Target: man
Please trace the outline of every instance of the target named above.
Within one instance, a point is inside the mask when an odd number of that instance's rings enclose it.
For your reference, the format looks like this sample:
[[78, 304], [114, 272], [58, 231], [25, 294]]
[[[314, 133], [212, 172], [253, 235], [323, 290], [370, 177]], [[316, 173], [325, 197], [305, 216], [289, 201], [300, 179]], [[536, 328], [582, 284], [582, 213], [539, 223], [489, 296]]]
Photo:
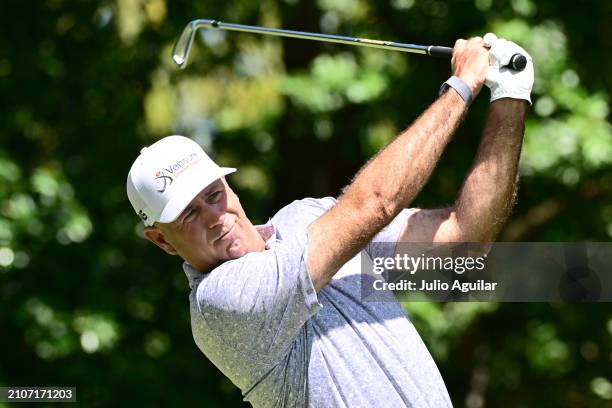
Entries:
[[[142, 150], [129, 172], [127, 188], [131, 203], [145, 224], [145, 237], [168, 253], [182, 257], [192, 291], [190, 297], [193, 336], [200, 350], [241, 389], [245, 400], [258, 407], [451, 407], [450, 399], [435, 363], [396, 299], [388, 292], [387, 302], [363, 302], [357, 257], [393, 256], [393, 250], [382, 242], [485, 242], [493, 240], [507, 217], [513, 201], [526, 112], [534, 76], [531, 59], [520, 47], [504, 40], [493, 39], [490, 51], [481, 38], [456, 41], [452, 58], [453, 74], [439, 98], [408, 128], [364, 166], [336, 202], [333, 198], [300, 200], [282, 208], [265, 226], [253, 226], [224, 177], [236, 169], [218, 167], [192, 140], [178, 136], [169, 136]], [[406, 210], [430, 175], [472, 100], [479, 92], [485, 80], [491, 89], [491, 104], [476, 160], [453, 207], [433, 210]], [[502, 67], [516, 51], [528, 56], [528, 66], [519, 74]]]

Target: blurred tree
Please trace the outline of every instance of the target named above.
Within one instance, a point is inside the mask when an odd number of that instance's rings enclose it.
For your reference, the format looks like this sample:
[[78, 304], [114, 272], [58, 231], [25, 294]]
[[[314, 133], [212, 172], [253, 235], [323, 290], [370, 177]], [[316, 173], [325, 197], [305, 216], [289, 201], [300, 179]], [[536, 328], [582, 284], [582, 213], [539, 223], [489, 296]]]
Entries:
[[[612, 134], [610, 126], [610, 1], [593, 1], [580, 8], [570, 1], [486, 0], [447, 2], [436, 0], [361, 0], [190, 2], [155, 0], [122, 0], [95, 2], [52, 0], [24, 4], [9, 0], [0, 5], [0, 92], [5, 103], [0, 122], [0, 310], [2, 320], [0, 385], [77, 385], [79, 401], [85, 406], [131, 405], [165, 405], [242, 406], [240, 392], [198, 351], [191, 337], [186, 284], [178, 259], [172, 259], [141, 239], [141, 228], [125, 197], [124, 179], [140, 147], [170, 133], [188, 134], [208, 149], [223, 164], [241, 167], [231, 179], [249, 215], [259, 223], [291, 200], [307, 196], [337, 195], [358, 168], [433, 101], [439, 84], [449, 75], [447, 62], [345, 46], [214, 31], [202, 32], [187, 70], [178, 72], [169, 58], [172, 43], [189, 19], [205, 17], [243, 23], [430, 44], [452, 45], [455, 39], [492, 31], [523, 44], [535, 59], [537, 79], [522, 161], [522, 179], [519, 202], [501, 239], [533, 241], [609, 240], [612, 235]], [[578, 407], [611, 406], [612, 311], [608, 304], [581, 305], [438, 303], [411, 303], [405, 307], [434, 355], [457, 406], [541, 406]], [[428, 207], [451, 203], [473, 158], [488, 102], [486, 92], [471, 106], [471, 112], [415, 206]]]

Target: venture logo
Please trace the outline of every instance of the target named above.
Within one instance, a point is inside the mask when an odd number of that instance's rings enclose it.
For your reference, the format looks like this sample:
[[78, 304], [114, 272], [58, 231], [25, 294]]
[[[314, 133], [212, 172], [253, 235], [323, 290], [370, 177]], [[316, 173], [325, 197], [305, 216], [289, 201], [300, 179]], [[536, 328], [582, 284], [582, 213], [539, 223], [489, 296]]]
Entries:
[[188, 155], [181, 159], [165, 168], [156, 171], [154, 180], [160, 180], [160, 187], [156, 192], [163, 193], [166, 191], [167, 187], [171, 185], [176, 177], [180, 175], [184, 171], [190, 167], [194, 164], [200, 159], [196, 153], [191, 153]]
[[172, 184], [173, 180], [171, 176], [164, 174], [164, 170], [158, 170], [155, 175], [156, 175], [155, 179], [153, 180], [160, 180], [162, 181], [161, 188], [157, 190], [157, 192], [162, 193], [164, 193], [167, 187]]

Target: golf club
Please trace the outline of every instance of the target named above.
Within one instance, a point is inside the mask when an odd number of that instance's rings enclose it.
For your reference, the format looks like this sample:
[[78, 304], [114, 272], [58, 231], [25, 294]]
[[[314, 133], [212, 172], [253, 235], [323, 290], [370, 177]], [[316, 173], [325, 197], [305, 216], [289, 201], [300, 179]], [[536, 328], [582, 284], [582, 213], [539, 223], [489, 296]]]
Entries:
[[[452, 59], [452, 48], [448, 47], [428, 45], [428, 46], [350, 37], [316, 33], [271, 28], [228, 23], [221, 22], [216, 20], [198, 19], [188, 23], [173, 48], [173, 61], [182, 69], [186, 67], [187, 62], [197, 30], [201, 28], [211, 28], [271, 35], [294, 38], [346, 44], [412, 53], [441, 58]], [[527, 62], [525, 56], [517, 53], [512, 56], [507, 66], [516, 71], [522, 71], [525, 67]]]

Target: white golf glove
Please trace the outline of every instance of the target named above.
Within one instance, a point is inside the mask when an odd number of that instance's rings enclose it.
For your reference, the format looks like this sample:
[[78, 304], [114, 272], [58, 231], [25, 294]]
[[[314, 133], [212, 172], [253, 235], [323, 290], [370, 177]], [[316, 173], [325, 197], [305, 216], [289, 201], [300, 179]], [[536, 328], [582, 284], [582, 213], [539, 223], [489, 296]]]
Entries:
[[[492, 33], [487, 33], [484, 38], [485, 45], [490, 45], [489, 56], [489, 65], [485, 82], [485, 85], [490, 88], [491, 94], [490, 103], [501, 98], [507, 98], [522, 99], [527, 101], [531, 104], [530, 94], [533, 86], [534, 78], [534, 72], [532, 58], [523, 48], [512, 42], [504, 39], [499, 39]], [[520, 53], [526, 57], [527, 63], [524, 70], [517, 72], [505, 66], [510, 62], [511, 57], [516, 53]]]

